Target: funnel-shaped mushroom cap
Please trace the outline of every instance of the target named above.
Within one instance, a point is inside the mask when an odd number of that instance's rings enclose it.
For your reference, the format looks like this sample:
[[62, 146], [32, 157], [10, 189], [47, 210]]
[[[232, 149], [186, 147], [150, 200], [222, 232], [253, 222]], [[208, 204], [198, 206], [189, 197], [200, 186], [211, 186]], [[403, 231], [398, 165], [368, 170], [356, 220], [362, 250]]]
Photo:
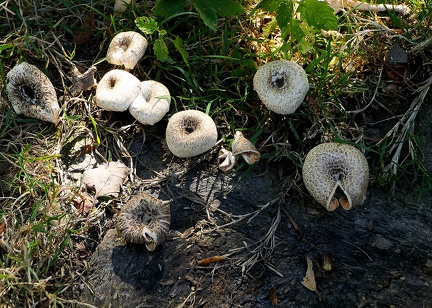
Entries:
[[255, 146], [247, 139], [244, 136], [241, 131], [236, 131], [235, 137], [233, 142], [232, 145], [232, 153], [235, 157], [237, 155], [241, 155], [246, 162], [250, 165], [256, 163], [260, 158], [260, 154], [257, 150]]
[[139, 94], [141, 89], [139, 79], [127, 72], [122, 70], [112, 70], [104, 75], [97, 86], [95, 97], [96, 103], [100, 108], [111, 111], [122, 111], [126, 110]]
[[129, 70], [133, 69], [138, 62], [143, 56], [148, 46], [148, 42], [145, 37], [138, 33], [133, 31], [119, 32], [112, 40], [108, 48], [107, 55], [106, 57], [108, 62], [115, 65], [124, 65], [125, 69]]
[[143, 124], [153, 125], [161, 120], [164, 116], [169, 110], [170, 106], [170, 93], [168, 89], [162, 84], [156, 81], [149, 80], [141, 82], [141, 90], [136, 98], [129, 107], [129, 111], [133, 117]]
[[258, 69], [254, 76], [253, 83], [254, 88], [262, 102], [265, 104], [268, 109], [276, 113], [284, 115], [294, 113], [304, 99], [309, 89], [309, 83], [306, 73], [302, 67], [296, 63], [286, 60], [277, 60], [265, 64]]
[[303, 167], [303, 178], [306, 188], [315, 200], [322, 205], [329, 211], [334, 211], [340, 204], [345, 210], [349, 210], [353, 206], [362, 204], [365, 200], [368, 183], [369, 169], [367, 161], [363, 154], [355, 147], [347, 144], [331, 143], [324, 143], [313, 148], [306, 156]]
[[14, 67], [7, 75], [8, 81], [7, 87], [8, 97], [16, 114], [21, 114], [25, 116], [57, 124], [59, 120], [60, 109], [54, 87], [48, 77], [36, 67], [30, 64], [24, 62]]
[[116, 225], [117, 230], [126, 241], [137, 244], [145, 244], [147, 249], [152, 251], [165, 240], [170, 228], [170, 221], [171, 217], [170, 212], [170, 206], [168, 202], [164, 202], [143, 193], [130, 199], [123, 207], [117, 218]]
[[169, 150], [176, 156], [183, 158], [195, 156], [203, 153], [209, 150], [217, 141], [217, 131], [215, 123], [209, 115], [197, 110], [185, 110], [174, 114], [169, 120], [166, 130], [166, 139]]

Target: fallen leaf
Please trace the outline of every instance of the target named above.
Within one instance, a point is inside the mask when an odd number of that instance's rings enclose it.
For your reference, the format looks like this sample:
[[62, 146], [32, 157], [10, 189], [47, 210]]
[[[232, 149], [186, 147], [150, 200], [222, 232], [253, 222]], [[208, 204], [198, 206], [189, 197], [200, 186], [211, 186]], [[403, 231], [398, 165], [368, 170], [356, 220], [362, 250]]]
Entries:
[[206, 265], [217, 262], [223, 261], [227, 258], [223, 256], [212, 256], [214, 257], [210, 257], [196, 262], [200, 265]]
[[130, 172], [129, 168], [120, 161], [115, 162], [111, 162], [103, 165], [96, 168], [84, 171], [83, 176], [83, 183], [88, 188], [96, 191], [95, 198], [102, 196], [112, 196], [117, 197], [120, 191], [121, 186], [126, 178]]
[[96, 28], [94, 12], [92, 10], [84, 21], [81, 28], [74, 31], [73, 34], [73, 43], [78, 45], [87, 43], [90, 40], [91, 36]]
[[76, 66], [73, 66], [72, 70], [71, 71], [71, 77], [73, 85], [73, 89], [74, 93], [88, 90], [97, 85], [96, 79], [94, 77], [95, 72], [97, 71], [96, 67], [93, 66], [89, 68], [86, 72], [82, 73], [80, 72]]
[[327, 271], [332, 271], [333, 269], [333, 263], [332, 259], [328, 253], [324, 253], [323, 260], [323, 269]]
[[313, 265], [312, 260], [308, 257], [306, 257], [307, 263], [307, 268], [306, 275], [301, 282], [303, 286], [312, 291], [316, 291], [316, 287], [315, 276], [313, 269]]
[[269, 299], [272, 305], [272, 306], [276, 306], [278, 305], [277, 292], [276, 288], [273, 286], [272, 286], [269, 291]]

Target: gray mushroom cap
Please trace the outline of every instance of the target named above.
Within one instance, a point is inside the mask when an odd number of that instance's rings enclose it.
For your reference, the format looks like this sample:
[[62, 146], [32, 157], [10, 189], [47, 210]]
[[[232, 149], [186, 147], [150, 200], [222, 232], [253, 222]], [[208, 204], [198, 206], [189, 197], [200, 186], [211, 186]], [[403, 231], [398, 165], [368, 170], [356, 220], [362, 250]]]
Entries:
[[129, 107], [129, 111], [134, 118], [138, 120], [141, 124], [153, 125], [161, 120], [169, 110], [170, 104], [171, 99], [169, 90], [161, 83], [152, 80], [149, 80], [141, 82], [141, 91]]
[[100, 108], [111, 111], [122, 111], [126, 110], [139, 94], [141, 90], [139, 79], [128, 72], [121, 70], [111, 70], [105, 74], [98, 84], [97, 86], [95, 95], [96, 103]]
[[119, 32], [112, 40], [108, 48], [107, 53], [106, 59], [110, 64], [119, 65], [124, 65], [125, 69], [130, 70], [134, 68], [138, 62], [143, 56], [148, 46], [148, 42], [145, 37], [138, 33], [134, 31]]
[[120, 235], [128, 242], [136, 244], [145, 244], [146, 248], [151, 251], [154, 251], [156, 247], [165, 241], [170, 228], [170, 222], [171, 216], [169, 203], [155, 198], [143, 193], [133, 197], [123, 206], [116, 220], [116, 228]]
[[14, 110], [17, 114], [21, 114], [25, 116], [57, 124], [59, 121], [60, 108], [58, 102], [55, 89], [48, 77], [40, 70], [35, 66], [24, 62], [14, 67], [7, 75], [8, 81], [7, 87], [8, 93], [8, 97]]
[[209, 150], [217, 142], [217, 131], [216, 126], [212, 118], [203, 112], [196, 110], [185, 110], [176, 113], [170, 118], [166, 129], [166, 140], [168, 148], [175, 156], [183, 158], [192, 157], [203, 153]]
[[269, 110], [279, 114], [285, 115], [294, 113], [304, 99], [309, 89], [309, 83], [306, 73], [302, 67], [296, 63], [286, 60], [276, 60], [265, 64], [258, 69], [254, 76], [253, 83], [254, 88], [262, 102], [264, 103]]
[[321, 144], [313, 148], [307, 155], [304, 162], [302, 174], [305, 186], [314, 199], [329, 211], [335, 210], [339, 205], [348, 211], [353, 206], [363, 204], [366, 196], [369, 174], [369, 169], [367, 161], [364, 155], [358, 149], [351, 145], [331, 142]]

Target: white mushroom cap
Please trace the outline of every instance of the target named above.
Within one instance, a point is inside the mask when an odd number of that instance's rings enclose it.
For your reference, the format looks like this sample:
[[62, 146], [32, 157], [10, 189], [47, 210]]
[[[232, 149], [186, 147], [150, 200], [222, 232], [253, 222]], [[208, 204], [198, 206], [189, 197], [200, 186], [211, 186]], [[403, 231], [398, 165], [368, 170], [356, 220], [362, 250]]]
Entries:
[[185, 110], [174, 114], [169, 120], [166, 130], [166, 139], [169, 150], [176, 156], [183, 158], [195, 156], [203, 153], [209, 150], [217, 141], [217, 131], [215, 123], [209, 115], [197, 110]]
[[133, 69], [138, 62], [143, 56], [148, 46], [148, 42], [145, 37], [135, 31], [119, 32], [112, 40], [108, 48], [106, 57], [108, 62], [115, 65], [124, 65], [125, 69], [129, 70]]
[[305, 186], [314, 199], [329, 211], [334, 211], [340, 204], [345, 210], [349, 210], [352, 206], [363, 204], [366, 197], [366, 193], [368, 184], [369, 170], [368, 164], [364, 155], [356, 148], [350, 145], [330, 142], [321, 144], [313, 148], [307, 155], [304, 162], [302, 174]]
[[128, 72], [121, 70], [112, 70], [104, 75], [97, 86], [95, 95], [96, 103], [100, 108], [111, 111], [122, 111], [126, 110], [139, 94], [141, 90], [139, 79]]
[[170, 227], [170, 221], [171, 217], [170, 210], [170, 206], [168, 202], [162, 201], [143, 193], [130, 199], [123, 207], [120, 213], [117, 217], [116, 224], [116, 229], [127, 242], [138, 244], [145, 244], [147, 249], [153, 252], [157, 246], [164, 242], [169, 231]]
[[115, 0], [114, 8], [114, 12], [120, 12], [118, 13], [125, 11], [127, 8], [127, 4], [130, 4], [131, 2], [131, 0]]
[[253, 83], [254, 88], [262, 102], [264, 103], [269, 110], [279, 114], [285, 115], [294, 113], [304, 99], [309, 89], [309, 83], [306, 73], [302, 67], [296, 63], [286, 60], [277, 60], [265, 64], [258, 69], [254, 76]]
[[170, 106], [170, 92], [163, 84], [152, 80], [148, 80], [141, 82], [141, 91], [129, 107], [129, 111], [133, 117], [143, 124], [153, 125], [161, 120], [169, 110]]
[[60, 108], [58, 102], [55, 89], [48, 77], [34, 65], [24, 62], [14, 67], [7, 75], [8, 81], [7, 87], [8, 93], [8, 97], [15, 112], [22, 115], [57, 124], [59, 121]]

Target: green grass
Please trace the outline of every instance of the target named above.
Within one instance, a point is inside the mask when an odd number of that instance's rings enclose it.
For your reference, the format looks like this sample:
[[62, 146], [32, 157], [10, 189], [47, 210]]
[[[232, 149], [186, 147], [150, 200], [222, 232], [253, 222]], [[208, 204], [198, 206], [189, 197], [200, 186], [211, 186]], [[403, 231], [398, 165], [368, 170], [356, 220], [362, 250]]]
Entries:
[[[153, 15], [150, 8], [138, 7], [114, 16], [110, 1], [98, 2], [92, 6], [86, 1], [45, 1], [43, 9], [31, 2], [19, 6], [11, 1], [0, 9], [0, 77], [0, 174], [1, 178], [0, 219], [7, 222], [0, 238], [0, 306], [72, 305], [78, 292], [77, 286], [87, 270], [82, 258], [87, 259], [95, 249], [88, 233], [97, 228], [96, 242], [112, 224], [106, 212], [116, 200], [106, 198], [86, 213], [81, 212], [80, 202], [89, 198], [77, 185], [66, 176], [68, 164], [81, 150], [73, 147], [81, 139], [87, 140], [90, 152], [107, 160], [129, 160], [127, 145], [136, 137], [140, 137], [141, 131], [131, 117], [99, 110], [94, 103], [94, 90], [73, 96], [70, 89], [69, 72], [72, 64], [85, 68], [96, 65], [98, 81], [112, 67], [104, 59], [110, 39], [119, 31], [138, 30], [134, 20], [144, 16], [154, 18], [158, 23], [158, 30], [147, 36], [150, 48], [133, 72], [140, 80], [153, 79], [162, 82], [170, 89], [173, 104], [163, 124], [171, 114], [184, 109], [198, 109], [207, 113], [216, 121], [223, 146], [228, 148], [237, 129], [253, 141], [268, 164], [284, 166], [282, 173], [287, 178], [295, 178], [300, 172], [304, 156], [314, 146], [324, 141], [337, 140], [353, 144], [364, 150], [371, 167], [371, 187], [398, 187], [400, 182], [411, 183], [406, 189], [419, 195], [430, 192], [431, 175], [422, 162], [419, 134], [412, 124], [418, 120], [413, 110], [425, 108], [431, 68], [431, 0], [424, 2], [410, 1], [415, 13], [410, 18], [391, 13], [379, 13], [380, 19], [368, 12], [338, 13], [340, 35], [324, 37], [318, 29], [308, 28], [308, 39], [301, 42], [288, 40], [284, 43], [278, 30], [264, 12], [258, 11], [254, 14], [220, 18], [216, 32], [210, 29], [193, 9], [164, 18]], [[22, 60], [32, 63], [44, 71], [54, 83], [63, 111], [63, 120], [57, 127], [16, 115], [8, 104], [5, 75]], [[303, 104], [292, 116], [281, 116], [268, 111], [261, 103], [252, 86], [253, 76], [258, 66], [273, 59], [293, 59], [307, 70], [311, 88]], [[399, 89], [397, 94], [384, 92], [393, 82], [382, 72], [386, 52], [394, 41], [399, 43], [415, 61], [409, 79], [396, 85]], [[94, 21], [89, 37], [83, 45], [73, 44], [74, 37], [89, 19]], [[163, 61], [154, 54], [154, 43], [163, 39], [169, 56]], [[295, 183], [296, 194], [307, 193], [302, 186]], [[395, 126], [402, 119], [407, 125]], [[240, 172], [247, 172], [244, 164]], [[396, 150], [400, 155], [394, 161]]]

